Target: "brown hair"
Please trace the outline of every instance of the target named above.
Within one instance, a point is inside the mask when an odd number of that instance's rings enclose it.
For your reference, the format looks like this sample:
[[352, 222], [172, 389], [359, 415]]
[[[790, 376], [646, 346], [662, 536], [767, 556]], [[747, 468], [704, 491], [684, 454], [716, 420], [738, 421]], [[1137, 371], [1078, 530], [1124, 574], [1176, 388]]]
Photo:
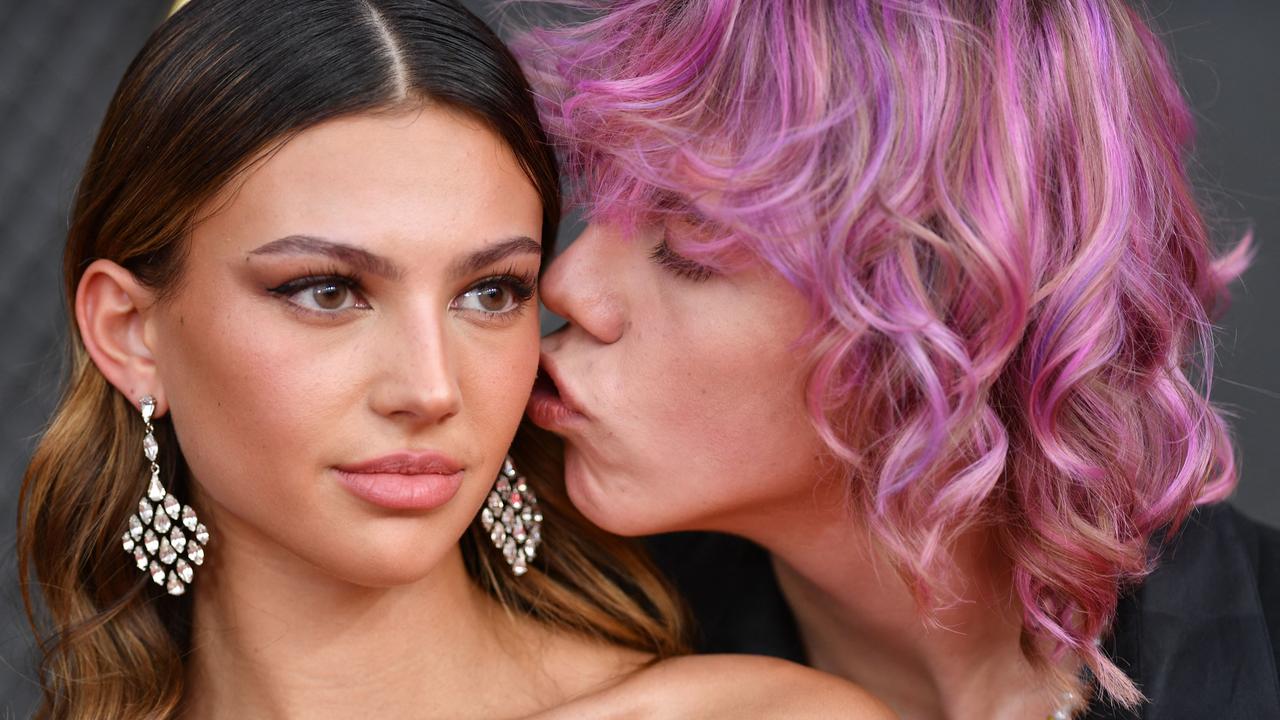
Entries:
[[[261, 3], [235, 0], [195, 0], [156, 30], [127, 71], [111, 103], [78, 190], [64, 258], [65, 297], [72, 308], [83, 269], [97, 257], [117, 261], [164, 300], [180, 287], [184, 243], [201, 207], [254, 162], [302, 130], [330, 118], [433, 102], [459, 109], [485, 122], [510, 146], [543, 200], [543, 238], [555, 238], [560, 208], [558, 172], [519, 68], [497, 36], [453, 0], [289, 0]], [[70, 326], [71, 374], [64, 395], [26, 470], [20, 498], [18, 548], [23, 598], [40, 647], [44, 699], [37, 718], [164, 718], [177, 712], [183, 692], [183, 658], [189, 649], [191, 595], [170, 598], [137, 571], [119, 541], [149, 475], [141, 452], [142, 425], [131, 402], [112, 387], [88, 357], [74, 321]], [[561, 628], [662, 657], [683, 652], [683, 612], [637, 549], [592, 527], [571, 507], [561, 484], [559, 446], [553, 438], [525, 426], [518, 434], [512, 455], [539, 495], [548, 519], [544, 532], [547, 549], [516, 582], [481, 527], [473, 525], [460, 543], [468, 570], [479, 585], [508, 607]], [[188, 493], [190, 480], [180, 452], [161, 452], [162, 476], [177, 495]], [[154, 429], [162, 447], [178, 448], [170, 422], [157, 418]], [[43, 598], [43, 613], [33, 590], [36, 584]]]

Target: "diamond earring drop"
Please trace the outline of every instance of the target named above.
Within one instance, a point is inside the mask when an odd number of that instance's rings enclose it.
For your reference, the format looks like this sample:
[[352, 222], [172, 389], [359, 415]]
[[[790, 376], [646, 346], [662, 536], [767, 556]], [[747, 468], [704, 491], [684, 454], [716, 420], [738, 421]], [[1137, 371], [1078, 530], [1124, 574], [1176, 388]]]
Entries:
[[123, 549], [133, 556], [138, 568], [173, 595], [182, 595], [194, 578], [194, 566], [203, 565], [204, 548], [209, 538], [208, 530], [198, 519], [194, 510], [188, 505], [182, 505], [159, 481], [158, 446], [151, 421], [155, 410], [155, 399], [148, 394], [139, 401], [146, 432], [143, 442], [143, 451], [150, 464], [151, 476], [147, 493], [138, 503], [137, 512], [128, 517], [129, 528], [122, 537]]
[[537, 549], [541, 542], [541, 525], [543, 518], [535, 495], [528, 485], [525, 478], [518, 473], [508, 456], [480, 515], [482, 526], [489, 532], [492, 543], [500, 550], [516, 576], [521, 576], [527, 571], [529, 562], [535, 558]]

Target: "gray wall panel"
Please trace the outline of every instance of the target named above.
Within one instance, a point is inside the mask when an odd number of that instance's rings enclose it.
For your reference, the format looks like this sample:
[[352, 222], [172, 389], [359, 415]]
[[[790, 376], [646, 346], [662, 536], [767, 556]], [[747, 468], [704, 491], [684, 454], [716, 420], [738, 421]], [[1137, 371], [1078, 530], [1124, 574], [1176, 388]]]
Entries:
[[[32, 680], [31, 645], [18, 598], [13, 546], [16, 495], [27, 456], [56, 398], [61, 369], [62, 316], [59, 261], [72, 189], [112, 90], [127, 64], [166, 9], [165, 0], [3, 0], [0, 4], [0, 333], [0, 479], [0, 717], [26, 717], [37, 694]], [[1196, 177], [1210, 206], [1219, 238], [1228, 239], [1253, 226], [1259, 243], [1259, 254], [1223, 321], [1215, 398], [1233, 410], [1244, 475], [1234, 502], [1255, 517], [1280, 526], [1280, 240], [1280, 43], [1280, 4], [1258, 0], [1179, 0], [1155, 4], [1157, 19], [1174, 51], [1201, 128]], [[467, 4], [485, 14], [492, 2], [472, 0]]]

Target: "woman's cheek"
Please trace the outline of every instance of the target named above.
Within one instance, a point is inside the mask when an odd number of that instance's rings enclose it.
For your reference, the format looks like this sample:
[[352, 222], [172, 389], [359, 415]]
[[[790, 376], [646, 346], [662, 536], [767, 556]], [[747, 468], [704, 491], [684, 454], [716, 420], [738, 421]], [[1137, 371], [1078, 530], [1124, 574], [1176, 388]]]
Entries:
[[[195, 282], [176, 303], [164, 333], [167, 343], [157, 360], [169, 402], [170, 414], [185, 458], [199, 484], [219, 502], [234, 507], [241, 496], [270, 503], [276, 490], [285, 489], [287, 476], [310, 465], [317, 441], [332, 433], [335, 419], [327, 405], [337, 400], [333, 395], [352, 392], [355, 378], [343, 377], [351, 368], [313, 349], [300, 351], [295, 333], [284, 315], [265, 303], [222, 297], [221, 302], [200, 292], [203, 286]], [[295, 449], [285, 458], [278, 451], [281, 446]]]
[[513, 418], [517, 423], [526, 404], [537, 372], [539, 339], [537, 325], [522, 319], [520, 326], [506, 329], [505, 337], [478, 338], [468, 342], [460, 363], [459, 371], [466, 379], [463, 388], [465, 401], [481, 410], [479, 421], [484, 422], [486, 418]]

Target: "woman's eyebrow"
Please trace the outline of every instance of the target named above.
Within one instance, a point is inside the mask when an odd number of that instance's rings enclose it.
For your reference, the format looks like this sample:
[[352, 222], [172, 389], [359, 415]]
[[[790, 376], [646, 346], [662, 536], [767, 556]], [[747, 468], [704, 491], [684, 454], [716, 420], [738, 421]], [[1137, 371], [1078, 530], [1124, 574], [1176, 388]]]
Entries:
[[[404, 272], [391, 260], [359, 247], [314, 236], [304, 235], [290, 235], [267, 243], [251, 251], [249, 255], [294, 254], [321, 255], [334, 258], [352, 266], [358, 271], [390, 279], [399, 279]], [[496, 262], [515, 254], [528, 254], [541, 255], [542, 249], [540, 243], [527, 236], [518, 236], [504, 240], [498, 241], [454, 261], [449, 268], [450, 275], [456, 277], [470, 275]]]
[[391, 279], [398, 279], [403, 275], [402, 270], [391, 260], [362, 248], [309, 235], [290, 235], [267, 243], [251, 251], [249, 255], [293, 254], [322, 255], [339, 260], [353, 267], [360, 272]]
[[531, 254], [542, 256], [542, 247], [540, 243], [527, 236], [517, 236], [508, 239], [499, 241], [456, 260], [450, 265], [449, 274], [454, 277], [461, 277], [473, 274], [496, 262], [516, 254]]

